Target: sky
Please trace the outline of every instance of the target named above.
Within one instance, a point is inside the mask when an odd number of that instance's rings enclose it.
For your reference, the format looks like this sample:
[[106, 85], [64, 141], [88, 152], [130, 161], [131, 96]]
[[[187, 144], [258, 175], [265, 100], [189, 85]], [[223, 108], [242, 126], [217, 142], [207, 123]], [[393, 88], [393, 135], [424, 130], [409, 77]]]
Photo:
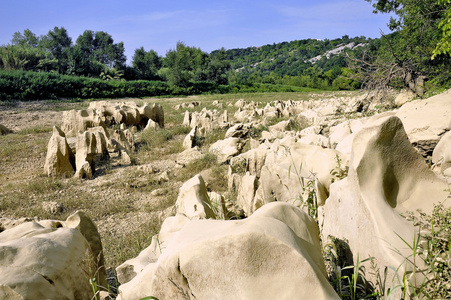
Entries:
[[169, 50], [175, 48], [177, 41], [183, 41], [186, 45], [197, 47], [208, 53], [223, 47], [227, 49], [243, 48], [310, 38], [321, 39], [335, 39], [347, 35], [351, 37], [360, 36], [375, 38], [380, 37], [380, 30], [389, 33], [387, 26], [390, 15], [373, 14], [371, 4], [363, 0], [321, 0], [313, 1], [295, 0], [259, 1], [229, 0], [225, 1], [175, 0], [119, 0], [79, 0], [75, 1], [63, 0], [0, 0], [0, 45], [9, 44], [14, 33], [29, 29], [37, 35], [44, 35], [56, 26], [65, 28], [74, 43], [83, 30], [104, 31], [113, 37], [115, 43], [123, 41], [129, 63], [136, 48], [144, 47], [145, 51], [154, 50], [162, 57]]

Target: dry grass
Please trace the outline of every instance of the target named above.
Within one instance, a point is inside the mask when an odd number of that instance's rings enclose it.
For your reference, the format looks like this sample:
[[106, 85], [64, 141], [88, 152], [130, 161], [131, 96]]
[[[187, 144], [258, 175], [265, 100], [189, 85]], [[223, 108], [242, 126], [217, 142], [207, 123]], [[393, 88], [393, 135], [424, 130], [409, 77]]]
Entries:
[[[208, 146], [218, 140], [224, 138], [225, 130], [217, 130], [210, 133], [202, 140], [201, 150], [207, 155], [183, 168], [177, 169], [166, 165], [165, 161], [175, 161], [177, 153], [181, 152], [183, 139], [191, 129], [181, 126], [185, 109], [175, 110], [174, 106], [183, 102], [200, 101], [201, 105], [188, 111], [199, 111], [204, 108], [221, 110], [211, 104], [217, 99], [232, 117], [236, 107], [227, 105], [241, 99], [260, 102], [264, 105], [273, 100], [304, 100], [325, 97], [320, 95], [289, 93], [267, 94], [213, 95], [172, 99], [141, 99], [142, 103], [158, 102], [163, 106], [165, 113], [165, 128], [158, 131], [146, 130], [136, 134], [137, 152], [132, 154], [136, 166], [113, 166], [107, 161], [98, 166], [99, 170], [94, 180], [80, 180], [72, 178], [49, 178], [42, 173], [49, 139], [51, 135], [52, 125], [24, 121], [23, 128], [12, 134], [0, 136], [0, 217], [20, 218], [25, 217], [37, 217], [43, 219], [58, 219], [63, 220], [76, 211], [81, 209], [87, 212], [98, 226], [102, 239], [107, 267], [115, 267], [133, 257], [150, 244], [151, 237], [159, 231], [163, 215], [175, 204], [179, 188], [184, 181], [199, 173], [205, 174], [205, 180], [209, 189], [223, 193], [227, 193], [227, 165], [218, 165], [214, 155], [208, 153]], [[32, 103], [28, 105], [0, 105], [0, 114], [12, 118], [24, 115], [29, 116], [37, 112], [42, 113], [53, 112], [55, 116], [54, 124], [59, 126], [61, 119], [54, 111], [86, 108], [90, 102], [73, 103], [69, 102], [56, 103], [48, 101]], [[138, 169], [139, 165], [156, 164], [160, 172], [150, 173]], [[62, 209], [53, 213], [44, 207], [44, 202], [57, 202]], [[160, 180], [158, 177], [164, 169], [168, 169], [169, 181]], [[152, 196], [154, 190], [160, 191]]]

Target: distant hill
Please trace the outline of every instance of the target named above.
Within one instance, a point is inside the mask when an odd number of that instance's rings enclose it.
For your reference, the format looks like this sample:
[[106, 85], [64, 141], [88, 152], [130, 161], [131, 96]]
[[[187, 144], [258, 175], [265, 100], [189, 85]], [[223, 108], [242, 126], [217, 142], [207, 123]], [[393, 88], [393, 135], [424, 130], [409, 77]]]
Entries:
[[323, 68], [326, 64], [327, 60], [333, 60], [333, 63], [329, 63], [325, 71], [334, 66], [344, 67], [343, 54], [345, 50], [351, 50], [366, 44], [372, 40], [362, 37], [349, 38], [347, 35], [341, 38], [330, 40], [306, 39], [261, 46], [262, 47], [252, 47], [241, 49], [234, 49], [226, 50], [228, 60], [230, 61], [232, 69], [238, 72], [260, 72], [263, 74], [273, 72], [279, 76], [287, 75], [292, 76], [302, 75], [303, 71], [317, 63]]
[[[333, 81], [342, 74], [342, 69], [347, 66], [345, 57], [345, 53], [360, 51], [371, 43], [372, 45], [377, 40], [367, 38], [363, 36], [351, 38], [347, 36], [342, 36], [344, 37], [331, 40], [306, 39], [261, 46], [262, 47], [252, 47], [240, 49], [232, 49], [226, 50], [226, 56], [231, 66], [231, 69], [235, 71], [236, 81], [240, 83], [248, 82], [273, 83], [287, 84], [304, 86], [321, 87], [331, 86]], [[289, 79], [293, 79], [293, 77], [298, 77], [298, 83], [288, 82], [283, 82], [282, 78]], [[317, 79], [316, 83], [299, 82], [304, 75], [303, 80]], [[211, 55], [214, 56], [216, 51], [212, 51]]]

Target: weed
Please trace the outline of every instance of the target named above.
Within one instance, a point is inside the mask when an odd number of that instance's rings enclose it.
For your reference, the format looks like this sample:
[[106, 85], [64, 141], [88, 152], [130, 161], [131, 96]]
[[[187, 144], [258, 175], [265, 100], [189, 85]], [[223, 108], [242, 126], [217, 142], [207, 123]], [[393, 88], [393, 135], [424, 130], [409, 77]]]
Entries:
[[332, 183], [338, 180], [340, 180], [346, 178], [348, 174], [348, 167], [346, 166], [342, 166], [342, 161], [338, 154], [336, 154], [336, 158], [337, 166], [333, 169], [330, 172], [331, 175], [335, 177], [331, 179], [331, 181]]
[[289, 147], [283, 146], [290, 156], [292, 163], [289, 167], [288, 172], [288, 179], [290, 179], [291, 174], [291, 170], [294, 169], [295, 174], [298, 180], [302, 190], [299, 194], [299, 199], [301, 203], [302, 208], [306, 207], [309, 215], [317, 221], [318, 219], [318, 203], [317, 199], [316, 186], [317, 178], [315, 173], [311, 172], [309, 176], [307, 177], [301, 175], [302, 169], [302, 163], [300, 164], [299, 169], [296, 168], [293, 157], [291, 151]]

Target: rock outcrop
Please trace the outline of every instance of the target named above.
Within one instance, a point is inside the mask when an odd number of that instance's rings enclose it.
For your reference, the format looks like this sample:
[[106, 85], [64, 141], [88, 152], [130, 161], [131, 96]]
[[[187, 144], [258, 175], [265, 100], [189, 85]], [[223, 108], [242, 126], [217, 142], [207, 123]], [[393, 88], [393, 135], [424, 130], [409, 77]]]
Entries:
[[0, 285], [0, 298], [5, 299], [91, 299], [94, 293], [88, 279], [96, 279], [99, 288], [108, 286], [105, 273], [101, 241], [95, 225], [85, 213], [79, 211], [72, 215], [65, 221], [58, 221], [48, 220], [37, 222], [27, 222], [0, 233]]
[[71, 150], [68, 144], [64, 133], [61, 129], [54, 125], [52, 135], [48, 143], [46, 159], [45, 163], [44, 168], [45, 173], [49, 176], [57, 176], [70, 177], [74, 174], [75, 159], [74, 155]]
[[[357, 133], [353, 141], [352, 151], [348, 177], [330, 186], [330, 196], [325, 203], [323, 212], [320, 216], [323, 237], [330, 235], [342, 239], [347, 239], [355, 259], [358, 253], [361, 259], [371, 256], [375, 258], [378, 265], [398, 267], [403, 263], [404, 258], [412, 254], [410, 248], [404, 243], [402, 239], [411, 245], [415, 236], [415, 229], [412, 223], [400, 216], [400, 212], [421, 210], [431, 212], [434, 202], [447, 199], [446, 184], [437, 178], [427, 166], [422, 158], [411, 145], [400, 119], [392, 116], [376, 120]], [[406, 269], [409, 273], [412, 269], [411, 264]], [[401, 255], [397, 255], [396, 251], [400, 251]]]
[[261, 299], [269, 296], [284, 299], [339, 299], [327, 279], [318, 236], [318, 229], [314, 220], [297, 208], [287, 203], [273, 203], [263, 207], [248, 219], [237, 221], [198, 220], [186, 223], [167, 243], [166, 247], [155, 263], [150, 263], [129, 282], [120, 286], [118, 299], [138, 299], [151, 295], [160, 299], [186, 299], [186, 297], [201, 299], [225, 299], [239, 297], [250, 299]]

